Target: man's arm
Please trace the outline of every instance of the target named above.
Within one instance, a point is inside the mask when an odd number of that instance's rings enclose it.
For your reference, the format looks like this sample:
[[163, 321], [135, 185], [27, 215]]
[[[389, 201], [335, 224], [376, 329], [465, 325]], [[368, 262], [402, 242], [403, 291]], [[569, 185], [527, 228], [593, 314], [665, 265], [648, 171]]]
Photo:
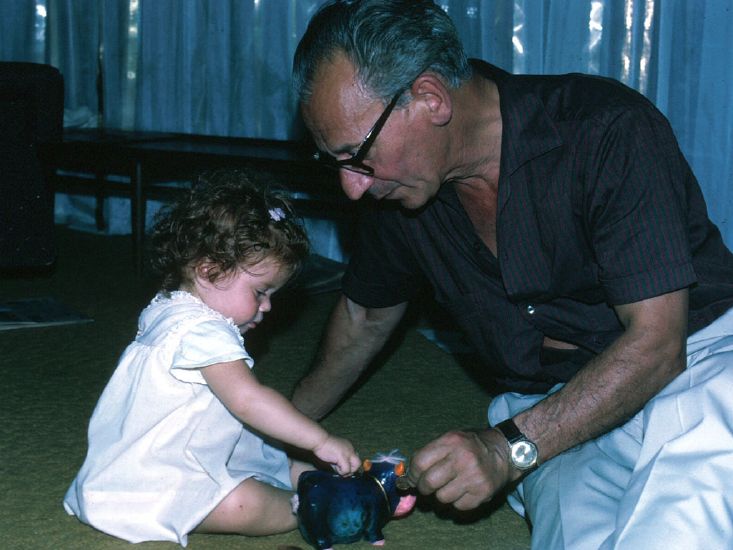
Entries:
[[[598, 436], [625, 422], [685, 368], [688, 293], [685, 289], [634, 303], [615, 307], [616, 311], [626, 331], [607, 349], [584, 367], [560, 390], [514, 418], [515, 423], [526, 436], [537, 444], [541, 463], [578, 444]], [[428, 444], [413, 457], [410, 476], [422, 493], [435, 493], [439, 501], [452, 503], [459, 509], [470, 509], [489, 499], [506, 484], [521, 477], [521, 473], [510, 465], [506, 440], [496, 429], [473, 432], [451, 432]]]
[[384, 345], [406, 310], [407, 303], [385, 308], [364, 308], [342, 295], [332, 312], [312, 369], [297, 385], [292, 400], [296, 407], [312, 419], [320, 419], [333, 409]]

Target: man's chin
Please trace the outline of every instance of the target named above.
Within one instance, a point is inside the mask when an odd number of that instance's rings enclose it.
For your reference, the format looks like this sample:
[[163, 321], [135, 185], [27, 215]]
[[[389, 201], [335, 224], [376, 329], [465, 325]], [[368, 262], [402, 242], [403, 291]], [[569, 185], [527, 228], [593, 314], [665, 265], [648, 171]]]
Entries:
[[410, 210], [416, 210], [420, 209], [425, 206], [428, 201], [426, 197], [422, 196], [410, 196], [406, 197], [403, 197], [392, 199], [399, 203], [401, 207]]
[[411, 210], [417, 210], [423, 207], [428, 202], [429, 198], [421, 194], [409, 193], [410, 192], [404, 193], [408, 189], [403, 186], [399, 186], [383, 194], [373, 193], [375, 192], [370, 193], [370, 197], [380, 202], [398, 203], [403, 208]]

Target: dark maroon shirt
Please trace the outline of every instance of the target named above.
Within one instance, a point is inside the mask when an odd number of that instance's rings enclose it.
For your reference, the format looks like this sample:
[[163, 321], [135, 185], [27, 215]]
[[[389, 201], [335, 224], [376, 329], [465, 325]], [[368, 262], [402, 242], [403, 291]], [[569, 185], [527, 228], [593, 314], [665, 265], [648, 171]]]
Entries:
[[[423, 282], [428, 282], [437, 300], [461, 328], [496, 381], [496, 389], [529, 392], [546, 391], [556, 383], [567, 381], [592, 357], [613, 342], [624, 330], [611, 306], [635, 302], [690, 286], [689, 334], [701, 329], [733, 305], [733, 256], [723, 243], [718, 230], [709, 220], [701, 191], [664, 116], [645, 97], [614, 80], [583, 75], [541, 76], [511, 75], [483, 62], [474, 62], [474, 70], [498, 83], [503, 127], [497, 222], [497, 254], [496, 258], [476, 234], [451, 182], [445, 182], [436, 197], [420, 211], [406, 211], [393, 204], [379, 203], [363, 209], [354, 253], [343, 281], [344, 294], [366, 307], [389, 307], [415, 298]], [[579, 346], [576, 352], [549, 352], [541, 348], [544, 335]]]

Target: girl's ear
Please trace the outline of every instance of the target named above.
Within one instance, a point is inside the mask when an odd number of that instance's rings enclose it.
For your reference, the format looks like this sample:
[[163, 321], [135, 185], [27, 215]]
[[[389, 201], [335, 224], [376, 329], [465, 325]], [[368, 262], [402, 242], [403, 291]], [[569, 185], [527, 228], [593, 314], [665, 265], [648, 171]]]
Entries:
[[210, 284], [210, 280], [209, 275], [211, 271], [212, 267], [212, 262], [207, 260], [200, 261], [192, 267], [192, 273], [194, 280], [202, 282], [206, 284]]

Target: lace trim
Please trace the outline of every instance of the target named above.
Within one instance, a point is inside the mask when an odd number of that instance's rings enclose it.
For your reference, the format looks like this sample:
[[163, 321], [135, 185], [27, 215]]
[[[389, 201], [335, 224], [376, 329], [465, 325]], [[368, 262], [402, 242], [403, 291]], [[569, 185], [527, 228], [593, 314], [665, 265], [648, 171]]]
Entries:
[[[147, 309], [155, 304], [159, 304], [164, 301], [181, 302], [196, 304], [202, 311], [205, 314], [224, 321], [233, 329], [238, 336], [240, 343], [244, 346], [244, 340], [237, 326], [234, 322], [232, 318], [224, 316], [219, 312], [211, 308], [196, 296], [187, 291], [181, 290], [177, 290], [169, 292], [163, 291], [157, 293], [151, 302], [146, 308]], [[194, 319], [199, 317], [191, 315], [178, 324], [178, 327], [186, 321]]]

